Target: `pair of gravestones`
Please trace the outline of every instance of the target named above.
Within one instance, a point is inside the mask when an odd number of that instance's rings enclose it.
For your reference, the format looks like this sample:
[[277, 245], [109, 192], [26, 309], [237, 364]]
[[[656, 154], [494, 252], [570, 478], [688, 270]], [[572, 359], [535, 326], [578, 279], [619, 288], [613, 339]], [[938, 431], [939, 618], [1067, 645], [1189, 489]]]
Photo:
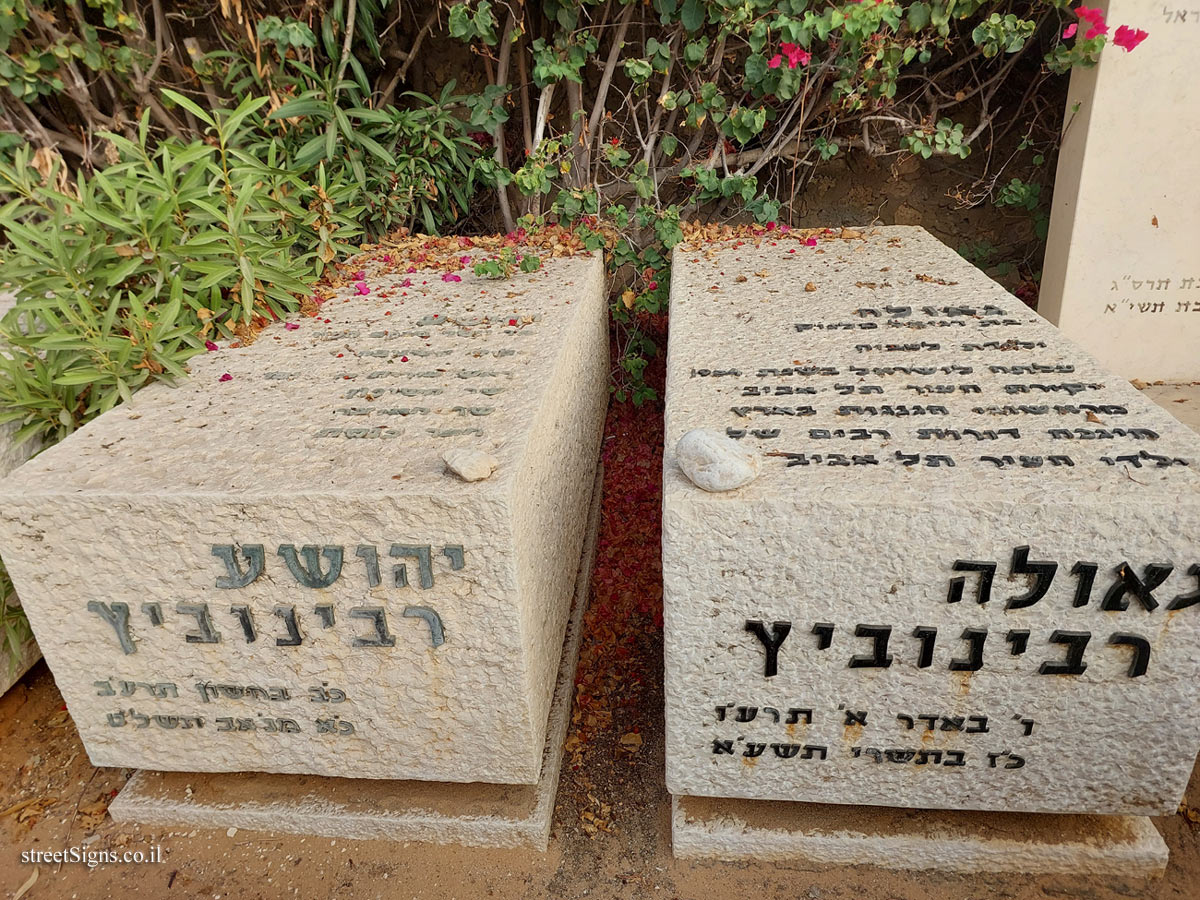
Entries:
[[[1086, 835], [1071, 843], [1081, 820], [1034, 816], [1008, 826], [993, 816], [973, 858], [998, 868], [1053, 868], [1085, 856], [1155, 869], [1166, 851], [1144, 818], [1177, 807], [1200, 743], [1195, 700], [1200, 592], [1195, 437], [920, 228], [887, 228], [808, 243], [790, 238], [675, 250], [666, 406], [663, 531], [667, 773], [677, 854], [939, 864], [945, 826], [861, 834], [850, 847], [835, 805], [1090, 815]], [[144, 768], [112, 808], [125, 819], [544, 846], [564, 734], [596, 509], [594, 484], [608, 364], [602, 261], [589, 257], [557, 261], [504, 287], [474, 279], [402, 290], [398, 277], [373, 277], [370, 297], [338, 295], [296, 330], [270, 327], [253, 346], [198, 358], [181, 388], [153, 387], [26, 465], [3, 485], [0, 548], [93, 762]], [[688, 429], [716, 428], [760, 458], [759, 478], [733, 492], [705, 493], [682, 475], [672, 448]], [[454, 446], [487, 451], [498, 463], [491, 477], [468, 483], [448, 473], [440, 456]], [[994, 843], [1007, 826], [1022, 837], [1006, 864]]]

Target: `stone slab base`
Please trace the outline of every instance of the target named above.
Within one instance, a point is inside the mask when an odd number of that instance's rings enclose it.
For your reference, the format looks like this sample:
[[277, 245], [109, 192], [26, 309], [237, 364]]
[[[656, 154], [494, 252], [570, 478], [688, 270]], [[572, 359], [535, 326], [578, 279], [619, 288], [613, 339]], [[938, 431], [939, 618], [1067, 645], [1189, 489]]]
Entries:
[[589, 516], [589, 522], [549, 720], [541, 776], [536, 785], [515, 785], [350, 779], [256, 773], [221, 774], [137, 771], [108, 809], [114, 821], [154, 826], [244, 829], [354, 839], [382, 839], [482, 847], [546, 849], [568, 727], [584, 612], [587, 605], [599, 523], [602, 475], [598, 467]]
[[37, 662], [41, 659], [41, 653], [35, 641], [31, 639], [22, 646], [21, 654], [15, 666], [11, 668], [9, 657], [0, 652], [0, 696], [21, 679], [26, 672]]
[[883, 868], [968, 873], [1002, 873], [1108, 875], [1132, 878], [1160, 876], [1168, 861], [1168, 848], [1148, 817], [944, 811], [675, 796], [672, 807], [673, 848], [675, 857], [735, 860], [787, 861], [825, 866], [870, 865]]
[[1196, 431], [1200, 431], [1200, 383], [1157, 383], [1148, 385], [1142, 388], [1143, 394], [1149, 399], [1161, 406], [1182, 423]]

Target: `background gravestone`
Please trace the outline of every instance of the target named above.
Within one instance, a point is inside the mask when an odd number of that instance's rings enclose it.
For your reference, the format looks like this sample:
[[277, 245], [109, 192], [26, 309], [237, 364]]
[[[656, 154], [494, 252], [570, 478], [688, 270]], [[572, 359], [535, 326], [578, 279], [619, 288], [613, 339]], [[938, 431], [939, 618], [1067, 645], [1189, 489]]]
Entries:
[[[0, 544], [58, 685], [94, 763], [196, 772], [263, 771], [373, 778], [534, 783], [540, 773], [547, 718], [580, 556], [606, 398], [607, 336], [602, 261], [592, 256], [550, 261], [540, 273], [497, 283], [466, 276], [460, 284], [371, 272], [369, 297], [344, 289], [295, 330], [273, 325], [252, 346], [193, 359], [191, 377], [177, 389], [156, 384], [39, 456], [0, 487]], [[481, 449], [499, 461], [488, 480], [468, 484], [447, 472], [440, 455], [451, 448]]]
[[[1200, 747], [1195, 685], [1200, 669], [1200, 498], [1196, 436], [920, 228], [880, 228], [864, 239], [824, 240], [815, 248], [793, 240], [675, 250], [667, 388], [663, 547], [668, 788], [673, 794], [950, 809], [1149, 814], [1175, 811]], [[708, 494], [690, 483], [675, 464], [679, 436], [697, 427], [716, 428], [762, 457], [760, 477], [736, 491]]]
[[1193, 150], [1200, 145], [1200, 82], [1195, 78], [1197, 34], [1200, 30], [1200, 8], [1184, 2], [1147, 3], [1113, 0], [1108, 5], [1108, 22], [1137, 24], [1150, 35], [1133, 53], [1109, 45], [1096, 68], [1075, 68], [1071, 77], [1038, 310], [1118, 375], [1146, 380], [1200, 381], [1200, 256], [1200, 155]]

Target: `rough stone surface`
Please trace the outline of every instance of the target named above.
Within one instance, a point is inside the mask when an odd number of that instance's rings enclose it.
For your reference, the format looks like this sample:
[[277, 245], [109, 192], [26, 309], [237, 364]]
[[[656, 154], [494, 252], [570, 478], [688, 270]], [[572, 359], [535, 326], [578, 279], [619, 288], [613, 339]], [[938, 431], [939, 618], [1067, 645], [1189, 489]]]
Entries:
[[473, 482], [486, 479], [494, 472], [498, 464], [497, 460], [492, 454], [477, 450], [465, 448], [458, 448], [443, 453], [443, 459], [448, 469], [464, 481]]
[[[1198, 438], [919, 227], [872, 230], [866, 239], [822, 240], [816, 248], [791, 240], [675, 251], [666, 399], [663, 537], [667, 784], [673, 794], [940, 808], [1135, 814], [1174, 812], [1200, 746], [1196, 683], [1200, 670]], [[700, 492], [682, 475], [672, 449], [682, 433], [694, 427], [719, 427], [765, 457], [759, 479], [730, 495]], [[975, 562], [996, 567], [989, 591]], [[766, 645], [779, 643], [774, 675]]]
[[593, 490], [587, 537], [575, 584], [574, 597], [550, 714], [540, 777], [536, 785], [457, 784], [404, 781], [362, 781], [291, 775], [173, 773], [137, 771], [108, 809], [114, 820], [150, 826], [223, 829], [236, 828], [353, 839], [383, 839], [483, 847], [522, 847], [546, 850], [569, 721], [584, 615], [588, 602], [600, 512], [601, 478], [599, 472]]
[[[460, 284], [367, 272], [368, 297], [344, 290], [323, 304], [319, 317], [271, 327], [250, 347], [220, 350], [193, 360], [192, 376], [178, 388], [154, 385], [36, 458], [0, 486], [0, 546], [48, 661], [94, 764], [182, 771], [262, 771], [351, 777], [532, 784], [537, 781], [606, 402], [607, 334], [602, 264], [597, 256], [551, 261], [538, 273], [498, 283], [464, 275]], [[441, 453], [468, 438], [501, 461], [495, 477], [473, 485], [445, 477]]]
[[724, 434], [713, 429], [693, 429], [680, 438], [676, 447], [676, 459], [681, 470], [696, 486], [710, 492], [723, 492], [737, 489], [752, 481], [758, 474], [760, 462], [756, 454], [748, 452]]
[[31, 639], [21, 645], [21, 650], [14, 664], [9, 661], [13, 658], [5, 652], [0, 651], [0, 696], [20, 680], [29, 669], [41, 659], [41, 653], [37, 646], [36, 641]]
[[870, 865], [884, 868], [973, 873], [1073, 874], [1132, 878], [1160, 876], [1168, 861], [1168, 847], [1147, 817], [923, 811], [765, 801], [678, 797], [673, 799], [672, 840], [674, 854], [681, 858], [801, 862], [819, 865]]
[[1200, 377], [1200, 257], [1200, 155], [1176, 149], [1200, 145], [1200, 117], [1180, 112], [1200, 108], [1200, 81], [1195, 76], [1198, 8], [1186, 3], [1149, 4], [1135, 0], [1109, 0], [1106, 21], [1138, 26], [1150, 35], [1134, 52], [1116, 51], [1103, 53], [1096, 68], [1074, 68], [1067, 98], [1038, 310], [1108, 367], [1129, 379], [1192, 381]]

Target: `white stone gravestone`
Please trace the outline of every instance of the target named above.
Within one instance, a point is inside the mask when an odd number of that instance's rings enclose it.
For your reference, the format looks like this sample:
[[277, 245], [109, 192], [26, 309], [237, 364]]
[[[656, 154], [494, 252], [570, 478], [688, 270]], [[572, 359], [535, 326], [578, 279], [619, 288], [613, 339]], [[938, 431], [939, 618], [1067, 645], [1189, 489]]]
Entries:
[[1196, 76], [1200, 7], [1177, 0], [1156, 4], [1123, 0], [1109, 0], [1106, 17], [1112, 29], [1123, 23], [1145, 29], [1150, 35], [1131, 53], [1109, 43], [1097, 67], [1073, 71], [1067, 102], [1038, 310], [1116, 374], [1148, 381], [1200, 381], [1200, 155], [1194, 149], [1200, 145], [1200, 80]]
[[[368, 275], [369, 296], [345, 288], [325, 303], [318, 317], [268, 327], [253, 345], [195, 357], [190, 377], [180, 386], [153, 385], [36, 458], [0, 486], [0, 546], [60, 690], [94, 764], [195, 772], [251, 771], [365, 778], [532, 784], [541, 773], [548, 719], [583, 542], [607, 394], [607, 331], [602, 260], [589, 256], [548, 262], [542, 272], [497, 283], [464, 274], [461, 283], [444, 283], [435, 275]], [[479, 449], [496, 457], [496, 472], [470, 484], [449, 471], [441, 455], [452, 448]]]
[[[873, 229], [865, 239], [781, 240], [675, 250], [667, 386], [663, 546], [668, 789], [679, 797], [749, 798], [953, 810], [1149, 814], [1175, 811], [1200, 746], [1195, 683], [1200, 671], [1200, 485], [1197, 437], [919, 227]], [[761, 458], [759, 477], [737, 490], [716, 494], [693, 486], [676, 464], [675, 443], [692, 428], [716, 428]]]

